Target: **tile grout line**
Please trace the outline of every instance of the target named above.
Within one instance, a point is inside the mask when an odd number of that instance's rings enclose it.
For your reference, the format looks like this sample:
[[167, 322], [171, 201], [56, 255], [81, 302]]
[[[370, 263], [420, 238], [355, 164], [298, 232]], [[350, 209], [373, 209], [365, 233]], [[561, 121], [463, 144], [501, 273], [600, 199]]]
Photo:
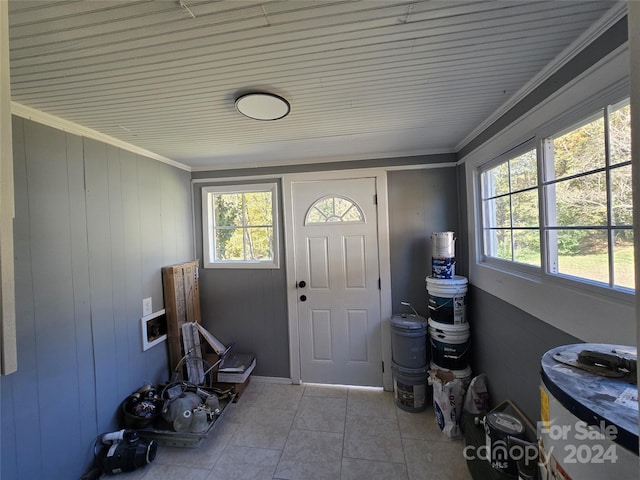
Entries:
[[345, 405], [344, 423], [343, 430], [343, 436], [342, 449], [340, 461], [340, 480], [342, 477], [342, 473], [345, 456], [346, 433], [347, 423], [347, 417], [349, 406], [349, 401], [351, 394], [351, 388], [347, 388], [347, 395]]
[[304, 385], [302, 392], [298, 401], [294, 412], [293, 417], [286, 436], [281, 450], [280, 451], [280, 456], [276, 465], [274, 471], [272, 478], [274, 480], [281, 480], [276, 476], [277, 474], [278, 468], [282, 460], [285, 449], [295, 422], [303, 397], [307, 387], [308, 386]]
[[[410, 425], [414, 419], [412, 418], [414, 414], [406, 415], [393, 401], [393, 417], [387, 416], [387, 418], [395, 418], [395, 421], [388, 424], [390, 426], [395, 425], [394, 429], [397, 429], [399, 435], [400, 447], [402, 449], [402, 460], [397, 456], [397, 461], [390, 461], [382, 458], [364, 460], [363, 467], [365, 470], [376, 467], [366, 466], [367, 462], [382, 462], [399, 465], [404, 465], [404, 473], [401, 474], [395, 467], [398, 476], [393, 478], [400, 478], [400, 474], [404, 480], [423, 478], [422, 468], [425, 466], [420, 462], [416, 465], [415, 448], [411, 444], [411, 439], [416, 438], [415, 435], [420, 432], [413, 432], [413, 427]], [[315, 389], [309, 389], [305, 386], [301, 389], [301, 392], [297, 394], [297, 401], [293, 404], [290, 411], [292, 416], [291, 422], [288, 427], [283, 445], [279, 448], [271, 450], [280, 452], [275, 463], [275, 468], [271, 477], [273, 480], [280, 480], [294, 477], [298, 474], [285, 467], [281, 463], [284, 457], [284, 450], [287, 447], [289, 440], [294, 440], [298, 438], [297, 436], [293, 437], [291, 435], [296, 428], [296, 419], [299, 415], [305, 414], [307, 407], [312, 406], [317, 413], [318, 405], [312, 402], [310, 405], [305, 399], [316, 398], [328, 399], [329, 398], [339, 398], [330, 394], [330, 392], [317, 391]], [[374, 418], [381, 414], [377, 409], [378, 414], [371, 410], [371, 407], [379, 407], [383, 404], [371, 405], [369, 401], [362, 404], [358, 400], [361, 396], [355, 393], [357, 391], [348, 388], [344, 397], [344, 411], [342, 413], [342, 443], [339, 458], [336, 454], [335, 458], [340, 462], [337, 468], [336, 480], [338, 480], [345, 475], [353, 474], [361, 468], [359, 464], [352, 463], [350, 467], [345, 469], [344, 460], [349, 459], [359, 462], [360, 457], [345, 457], [347, 421], [349, 417], [349, 407], [351, 405], [352, 413], [366, 414], [367, 411], [369, 414], [364, 416]], [[430, 445], [441, 445], [444, 446], [452, 443], [442, 438], [420, 438], [421, 441], [428, 441]], [[328, 416], [334, 421], [337, 417], [333, 416], [334, 409], [321, 410], [320, 421]], [[409, 435], [405, 443], [402, 425], [412, 427], [406, 432]], [[315, 432], [325, 432], [325, 430], [318, 430], [311, 423], [309, 430]], [[414, 468], [413, 475], [418, 475], [418, 477], [411, 477], [409, 466], [411, 465]], [[251, 406], [246, 405], [249, 408], [255, 409], [257, 400], [255, 402], [250, 402]], [[232, 434], [225, 443], [224, 448], [230, 445]], [[209, 469], [210, 476], [212, 474], [217, 462]], [[245, 423], [246, 417], [242, 416], [240, 423]], [[420, 470], [416, 470], [416, 466], [423, 465]], [[277, 473], [279, 468], [284, 468], [280, 474]], [[434, 421], [432, 418], [425, 418], [424, 420]], [[264, 390], [260, 392], [261, 395], [265, 394]], [[308, 425], [303, 421], [301, 425]], [[327, 430], [326, 433], [334, 433]], [[441, 467], [434, 467], [439, 470]], [[438, 451], [442, 450], [440, 448], [436, 449]], [[385, 405], [385, 411], [388, 411]], [[302, 460], [301, 463], [306, 463]]]
[[398, 413], [398, 408], [395, 402], [395, 396], [394, 399], [394, 404], [395, 410], [394, 410], [396, 421], [397, 426], [400, 439], [400, 444], [402, 452], [407, 479], [409, 479], [409, 469], [407, 461], [405, 449], [405, 445], [403, 440], [403, 436]]

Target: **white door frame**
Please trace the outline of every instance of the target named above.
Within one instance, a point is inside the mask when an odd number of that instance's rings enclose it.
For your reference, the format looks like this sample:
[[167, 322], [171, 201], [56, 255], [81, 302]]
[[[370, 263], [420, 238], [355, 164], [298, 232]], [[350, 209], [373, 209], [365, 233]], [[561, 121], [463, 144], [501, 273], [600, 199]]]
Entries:
[[392, 313], [390, 259], [388, 205], [387, 174], [385, 170], [379, 169], [355, 169], [348, 170], [290, 174], [282, 175], [283, 214], [286, 269], [287, 295], [289, 334], [290, 373], [292, 383], [301, 383], [297, 296], [295, 274], [295, 260], [296, 256], [293, 229], [293, 183], [312, 180], [321, 181], [361, 178], [375, 178], [378, 204], [378, 249], [381, 286], [380, 295], [381, 331], [381, 351], [384, 364], [383, 381], [384, 390], [392, 391], [391, 360], [391, 338], [390, 321]]

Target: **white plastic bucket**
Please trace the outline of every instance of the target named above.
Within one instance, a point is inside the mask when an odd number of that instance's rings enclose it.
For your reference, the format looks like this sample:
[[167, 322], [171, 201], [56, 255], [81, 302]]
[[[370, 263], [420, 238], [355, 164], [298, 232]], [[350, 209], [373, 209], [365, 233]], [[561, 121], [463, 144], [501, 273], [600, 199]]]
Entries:
[[454, 232], [450, 231], [445, 232], [436, 232], [431, 234], [432, 246], [432, 256], [439, 258], [455, 258], [455, 243]]
[[445, 324], [429, 319], [428, 326], [431, 348], [431, 358], [434, 363], [443, 367], [448, 370], [462, 370], [468, 367], [468, 353], [470, 346], [470, 329], [467, 323], [457, 325]]
[[468, 281], [466, 277], [460, 276], [455, 276], [451, 279], [441, 279], [430, 276], [426, 278], [426, 286], [428, 293], [428, 298], [429, 314], [430, 318], [437, 322], [457, 325], [467, 323], [466, 316], [466, 298]]

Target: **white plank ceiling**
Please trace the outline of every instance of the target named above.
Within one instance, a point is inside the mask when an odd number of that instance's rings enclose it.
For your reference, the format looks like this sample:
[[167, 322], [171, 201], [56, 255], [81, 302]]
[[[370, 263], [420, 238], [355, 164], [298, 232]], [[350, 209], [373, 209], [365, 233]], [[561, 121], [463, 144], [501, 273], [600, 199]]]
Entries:
[[[70, 121], [180, 163], [192, 169], [247, 167], [453, 152], [485, 120], [614, 5], [612, 1], [457, 1], [329, 0], [221, 1], [197, 0], [75, 1], [10, 0], [10, 50], [12, 98], [15, 103]], [[236, 112], [233, 101], [239, 94], [257, 89], [282, 95], [291, 103], [291, 113], [283, 119], [270, 122], [251, 120]]]

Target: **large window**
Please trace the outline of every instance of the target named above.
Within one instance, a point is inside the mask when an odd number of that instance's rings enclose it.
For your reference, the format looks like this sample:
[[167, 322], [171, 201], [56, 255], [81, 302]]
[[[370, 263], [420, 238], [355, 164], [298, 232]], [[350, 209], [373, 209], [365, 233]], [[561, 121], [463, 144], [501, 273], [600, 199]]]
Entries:
[[211, 268], [278, 268], [277, 211], [277, 187], [275, 183], [261, 184], [203, 187], [202, 192], [203, 218], [203, 244], [204, 266]]
[[616, 289], [635, 289], [634, 275], [630, 135], [630, 108], [627, 102], [607, 107], [579, 123], [546, 138], [531, 141], [528, 149], [497, 159], [480, 170], [481, 185], [484, 259], [488, 261], [512, 262], [525, 268], [535, 268], [543, 273]]

